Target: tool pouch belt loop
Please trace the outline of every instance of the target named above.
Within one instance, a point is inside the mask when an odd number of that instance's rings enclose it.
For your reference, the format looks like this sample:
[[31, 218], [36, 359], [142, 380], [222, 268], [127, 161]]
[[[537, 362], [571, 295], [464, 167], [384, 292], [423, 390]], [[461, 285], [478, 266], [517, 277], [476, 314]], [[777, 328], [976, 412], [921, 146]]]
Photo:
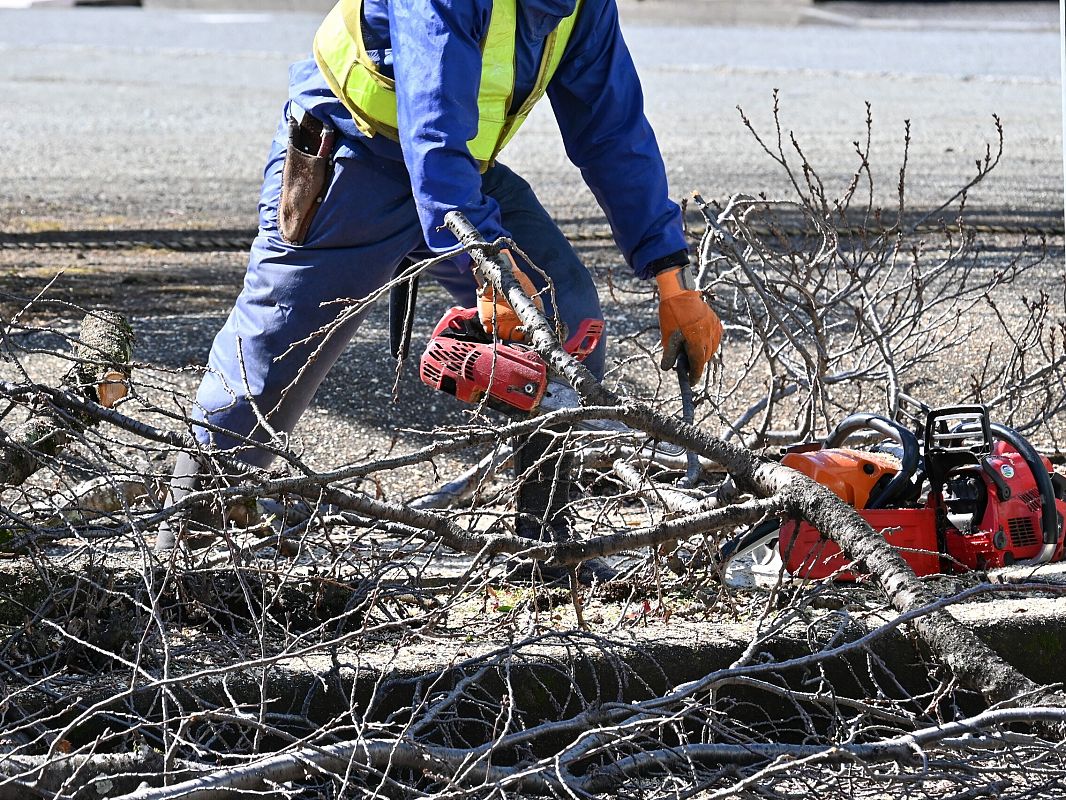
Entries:
[[328, 175], [330, 158], [328, 154], [317, 155], [312, 153], [319, 151], [322, 138], [322, 124], [306, 114], [302, 124], [290, 118], [287, 152], [283, 170], [279, 204], [278, 227], [282, 239], [289, 244], [301, 245], [305, 242], [309, 228], [328, 188]]

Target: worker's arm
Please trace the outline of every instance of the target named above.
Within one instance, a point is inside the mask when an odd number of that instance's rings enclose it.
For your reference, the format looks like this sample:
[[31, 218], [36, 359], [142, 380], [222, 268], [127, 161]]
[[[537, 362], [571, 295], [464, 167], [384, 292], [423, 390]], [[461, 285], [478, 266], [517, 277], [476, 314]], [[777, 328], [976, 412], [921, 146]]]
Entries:
[[606, 213], [616, 241], [635, 273], [642, 278], [656, 277], [659, 290], [659, 317], [663, 351], [662, 369], [673, 368], [682, 349], [686, 353], [691, 381], [698, 380], [709, 360], [717, 350], [722, 333], [720, 322], [694, 285], [688, 266], [688, 255], [678, 206], [669, 199], [665, 169], [655, 136], [644, 114], [642, 89], [620, 29], [615, 0], [585, 0], [571, 42], [548, 91], [569, 156]]
[[548, 90], [569, 159], [580, 169], [584, 179], [605, 212], [618, 246], [638, 277], [649, 278], [655, 271], [687, 262], [687, 250], [678, 206], [669, 199], [665, 169], [655, 136], [644, 114], [642, 90], [629, 51], [622, 37], [615, 0], [585, 0], [567, 50]]
[[466, 143], [476, 135], [478, 123], [478, 79], [482, 69], [480, 45], [491, 14], [491, 0], [408, 0], [402, 3], [389, 3], [389, 9], [401, 144], [426, 242], [436, 252], [456, 247], [456, 239], [444, 226], [444, 215], [451, 210], [461, 211], [489, 242], [506, 235], [497, 203], [482, 193], [482, 181], [477, 163], [470, 154]]

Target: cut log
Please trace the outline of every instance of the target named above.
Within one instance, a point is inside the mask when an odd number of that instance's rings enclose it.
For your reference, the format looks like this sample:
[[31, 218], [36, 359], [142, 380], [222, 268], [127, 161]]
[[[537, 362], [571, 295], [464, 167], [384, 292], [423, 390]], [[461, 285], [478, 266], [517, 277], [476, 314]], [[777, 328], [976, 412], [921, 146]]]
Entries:
[[[75, 362], [63, 382], [90, 398], [109, 408], [127, 394], [133, 339], [132, 329], [123, 316], [112, 312], [101, 311], [88, 314], [83, 320], [78, 341], [73, 352]], [[13, 437], [0, 437], [0, 485], [20, 486], [50, 458], [58, 454], [70, 440], [71, 435], [95, 423], [96, 417], [77, 413], [60, 414], [48, 407], [40, 407]]]

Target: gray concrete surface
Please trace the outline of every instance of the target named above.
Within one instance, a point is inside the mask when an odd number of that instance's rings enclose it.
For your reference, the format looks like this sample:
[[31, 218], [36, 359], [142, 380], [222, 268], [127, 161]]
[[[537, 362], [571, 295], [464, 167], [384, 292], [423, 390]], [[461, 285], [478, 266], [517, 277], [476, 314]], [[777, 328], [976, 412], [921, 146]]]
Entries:
[[[771, 134], [771, 91], [780, 88], [783, 125], [796, 135], [832, 190], [840, 190], [856, 160], [850, 143], [863, 137], [864, 100], [874, 103], [874, 163], [886, 201], [892, 197], [902, 148], [903, 120], [911, 119], [910, 197], [917, 206], [932, 207], [968, 178], [994, 132], [990, 115], [999, 113], [1007, 133], [1004, 160], [993, 179], [971, 194], [970, 203], [990, 216], [1042, 220], [1062, 218], [1061, 91], [1056, 9], [1051, 3], [969, 4], [817, 4], [834, 19], [763, 13], [775, 5], [655, 0], [621, 0], [626, 34], [644, 82], [649, 116], [658, 132], [676, 197], [697, 189], [714, 199], [736, 192], [787, 193], [787, 180], [742, 126], [735, 106], [743, 106], [761, 132]], [[0, 12], [0, 231], [46, 230], [51, 228], [244, 227], [252, 225], [262, 162], [285, 95], [287, 64], [306, 54], [320, 15], [120, 9], [51, 9]], [[546, 103], [505, 153], [505, 160], [529, 178], [548, 207], [571, 227], [603, 225], [603, 217], [564, 154]], [[748, 19], [737, 9], [762, 8], [758, 19]]]

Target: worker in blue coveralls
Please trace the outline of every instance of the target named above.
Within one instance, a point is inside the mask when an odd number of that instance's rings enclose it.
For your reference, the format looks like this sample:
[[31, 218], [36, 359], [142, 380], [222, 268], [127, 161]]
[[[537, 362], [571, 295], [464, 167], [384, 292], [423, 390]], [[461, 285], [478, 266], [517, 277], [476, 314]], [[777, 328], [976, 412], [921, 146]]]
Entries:
[[[197, 395], [200, 418], [245, 437], [266, 442], [269, 430], [290, 432], [363, 319], [350, 318], [324, 342], [313, 334], [338, 317], [338, 298], [363, 298], [388, 283], [403, 266], [457, 247], [456, 239], [444, 225], [445, 213], [458, 209], [489, 242], [510, 237], [550, 279], [552, 291], [538, 272], [516, 263], [541, 293], [546, 312], [572, 331], [585, 319], [603, 319], [593, 279], [525, 181], [496, 159], [538, 99], [548, 94], [567, 151], [606, 214], [619, 248], [639, 279], [657, 279], [664, 369], [671, 368], [683, 348], [694, 381], [717, 349], [721, 333], [720, 322], [693, 285], [679, 207], [669, 199], [666, 173], [655, 138], [644, 113], [641, 87], [620, 29], [615, 0], [341, 0], [322, 24], [314, 40], [314, 57], [290, 67], [290, 96], [269, 155], [259, 205], [259, 223], [242, 292], [210, 351], [209, 367]], [[516, 470], [527, 478], [519, 486], [519, 533], [532, 538], [566, 537], [565, 490], [544, 491], [547, 483], [566, 471], [544, 456], [554, 437], [545, 433], [523, 442], [515, 457]], [[477, 286], [465, 254], [428, 271], [462, 307], [475, 306]], [[258, 466], [268, 465], [271, 453], [199, 427], [197, 437]], [[195, 486], [196, 460], [184, 455], [177, 466], [171, 495], [179, 496]], [[598, 378], [604, 374], [605, 337], [584, 362]], [[498, 298], [491, 313], [499, 324], [511, 309]], [[174, 535], [164, 530], [157, 546], [172, 547]]]

